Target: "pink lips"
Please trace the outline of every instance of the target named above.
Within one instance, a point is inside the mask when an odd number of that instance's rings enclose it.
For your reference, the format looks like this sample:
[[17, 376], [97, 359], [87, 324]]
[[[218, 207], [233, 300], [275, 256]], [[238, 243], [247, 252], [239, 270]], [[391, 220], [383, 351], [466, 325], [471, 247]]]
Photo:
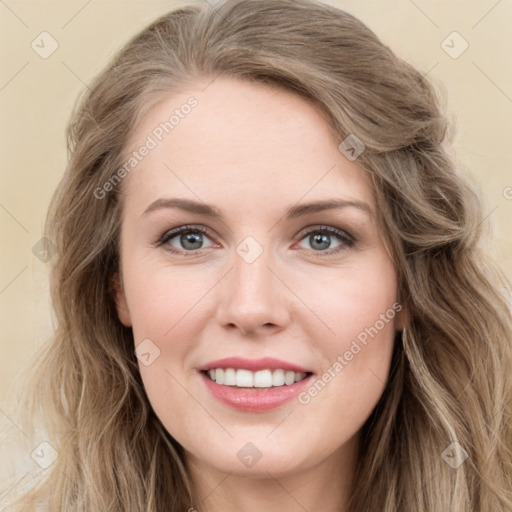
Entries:
[[210, 379], [206, 374], [208, 369], [223, 368], [245, 369], [252, 371], [267, 369], [282, 369], [288, 371], [311, 373], [310, 371], [300, 366], [272, 358], [263, 358], [256, 360], [251, 360], [234, 357], [208, 362], [199, 369], [201, 377], [209, 392], [218, 400], [224, 404], [243, 412], [264, 412], [278, 407], [293, 399], [311, 383], [312, 374], [302, 380], [293, 384], [267, 388], [241, 388], [233, 386], [220, 385]]
[[220, 368], [227, 368], [244, 369], [252, 371], [256, 371], [266, 369], [272, 369], [270, 370], [280, 369], [290, 371], [307, 373], [311, 371], [300, 366], [281, 360], [269, 357], [252, 360], [235, 357], [230, 357], [209, 362], [198, 369], [203, 371], [206, 370]]

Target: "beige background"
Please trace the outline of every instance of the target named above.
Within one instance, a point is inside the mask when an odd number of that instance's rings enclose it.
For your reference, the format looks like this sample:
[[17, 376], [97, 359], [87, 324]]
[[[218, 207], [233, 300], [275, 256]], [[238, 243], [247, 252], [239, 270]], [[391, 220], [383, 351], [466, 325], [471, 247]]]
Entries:
[[[64, 170], [66, 158], [64, 131], [71, 109], [78, 94], [124, 42], [145, 25], [180, 2], [151, 0], [133, 1], [82, 0], [78, 1], [37, 1], [1, 0], [0, 5], [0, 29], [2, 65], [0, 69], [0, 153], [1, 157], [0, 220], [1, 259], [0, 266], [0, 419], [6, 420], [12, 413], [8, 400], [13, 394], [16, 376], [51, 334], [52, 318], [47, 293], [47, 266], [33, 254], [32, 248], [39, 241], [49, 200]], [[445, 90], [449, 109], [457, 121], [456, 151], [462, 164], [482, 189], [489, 221], [493, 226], [493, 239], [490, 248], [508, 275], [512, 279], [512, 246], [509, 220], [512, 216], [512, 154], [511, 150], [512, 76], [510, 61], [512, 14], [512, 0], [377, 0], [330, 0], [331, 4], [343, 8], [359, 17], [400, 55], [414, 64]], [[440, 43], [455, 30], [469, 43], [468, 49], [456, 59], [446, 54]], [[32, 41], [39, 42], [42, 31], [48, 32], [58, 43], [58, 49], [45, 60], [31, 48]], [[462, 39], [448, 38], [453, 52], [461, 48]]]

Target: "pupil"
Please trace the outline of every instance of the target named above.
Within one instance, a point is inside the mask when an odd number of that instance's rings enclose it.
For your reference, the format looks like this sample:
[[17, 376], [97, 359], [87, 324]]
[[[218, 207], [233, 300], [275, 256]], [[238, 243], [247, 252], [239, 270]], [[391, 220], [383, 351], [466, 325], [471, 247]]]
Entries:
[[312, 235], [313, 239], [312, 247], [313, 245], [314, 247], [314, 243], [325, 244], [320, 248], [324, 249], [328, 248], [330, 246], [329, 235], [323, 234], [315, 234], [317, 235]]
[[[189, 233], [185, 234], [183, 234], [181, 238], [181, 242], [185, 248], [194, 249], [200, 248], [202, 242], [199, 234]], [[186, 245], [190, 243], [191, 245], [192, 243], [192, 247]], [[198, 244], [199, 246], [194, 246], [194, 243]]]

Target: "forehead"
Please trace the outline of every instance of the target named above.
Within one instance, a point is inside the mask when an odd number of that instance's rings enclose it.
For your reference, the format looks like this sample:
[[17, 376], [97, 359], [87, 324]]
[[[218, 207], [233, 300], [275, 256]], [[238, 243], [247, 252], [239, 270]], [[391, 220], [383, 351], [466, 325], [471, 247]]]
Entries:
[[[165, 96], [145, 114], [127, 144], [126, 161], [133, 152], [138, 153], [136, 164], [122, 184], [127, 202], [139, 210], [152, 201], [165, 194], [199, 199], [209, 203], [229, 203], [234, 206], [258, 208], [264, 198], [274, 205], [296, 203], [303, 197], [308, 200], [330, 197], [363, 200], [373, 205], [372, 195], [367, 175], [357, 164], [346, 159], [340, 151], [330, 126], [313, 103], [289, 91], [230, 78], [218, 78], [211, 83], [198, 83], [197, 88]], [[151, 149], [139, 151], [145, 146]]]

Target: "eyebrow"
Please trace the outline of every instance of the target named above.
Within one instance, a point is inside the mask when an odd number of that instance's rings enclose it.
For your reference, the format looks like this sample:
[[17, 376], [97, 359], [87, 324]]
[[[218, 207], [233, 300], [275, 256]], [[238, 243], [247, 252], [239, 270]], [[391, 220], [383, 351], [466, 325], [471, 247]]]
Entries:
[[[293, 219], [302, 217], [311, 214], [327, 210], [338, 209], [350, 207], [355, 208], [367, 213], [372, 218], [374, 213], [368, 204], [359, 200], [349, 200], [333, 198], [306, 203], [297, 204], [289, 208], [285, 214], [285, 219]], [[161, 209], [177, 208], [187, 212], [196, 214], [215, 219], [222, 220], [223, 216], [220, 210], [214, 206], [204, 203], [182, 198], [159, 198], [150, 204], [145, 210], [142, 215], [143, 217], [154, 211]]]

